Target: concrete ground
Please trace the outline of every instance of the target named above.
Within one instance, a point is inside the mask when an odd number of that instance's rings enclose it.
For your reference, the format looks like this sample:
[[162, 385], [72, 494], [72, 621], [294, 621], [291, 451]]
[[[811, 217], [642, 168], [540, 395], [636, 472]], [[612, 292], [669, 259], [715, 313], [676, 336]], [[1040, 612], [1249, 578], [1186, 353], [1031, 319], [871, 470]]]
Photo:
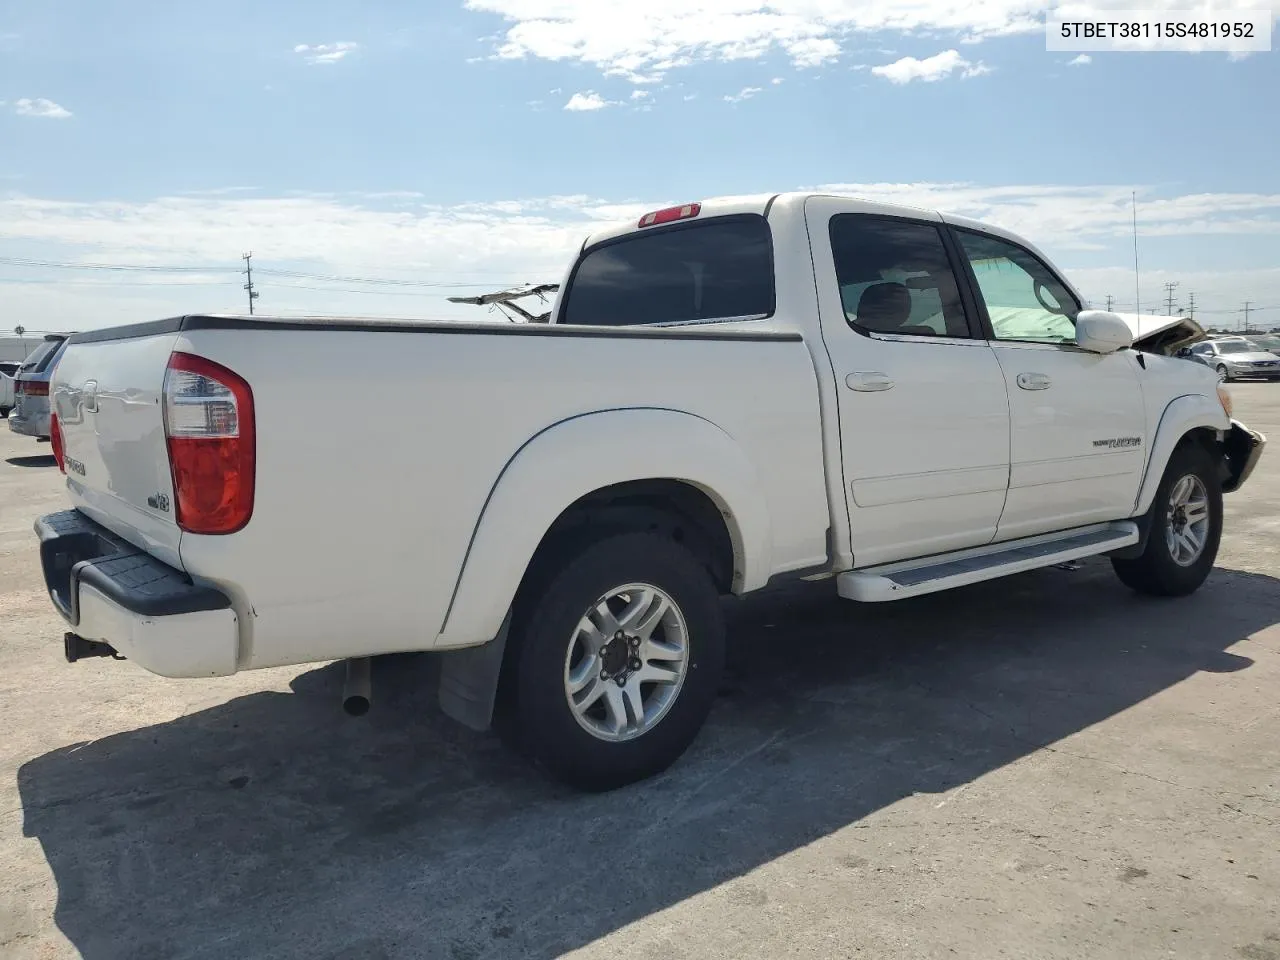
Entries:
[[[434, 712], [423, 658], [402, 657], [377, 664], [375, 710], [361, 721], [340, 714], [338, 668], [275, 670], [210, 681], [164, 681], [126, 662], [63, 662], [60, 623], [43, 591], [31, 521], [64, 505], [59, 476], [45, 447], [0, 429], [0, 857], [0, 955], [9, 960], [36, 958], [486, 958], [780, 958], [785, 957], [1280, 958], [1280, 452], [1269, 450], [1246, 490], [1230, 497], [1219, 567], [1195, 597], [1159, 603], [1122, 589], [1105, 561], [1035, 573], [895, 605], [860, 607], [834, 599], [826, 585], [792, 588], [732, 604], [733, 674], [701, 740], [666, 776], [608, 796], [577, 796], [551, 785], [487, 737], [460, 729]], [[1280, 384], [1235, 385], [1239, 417], [1280, 440]]]

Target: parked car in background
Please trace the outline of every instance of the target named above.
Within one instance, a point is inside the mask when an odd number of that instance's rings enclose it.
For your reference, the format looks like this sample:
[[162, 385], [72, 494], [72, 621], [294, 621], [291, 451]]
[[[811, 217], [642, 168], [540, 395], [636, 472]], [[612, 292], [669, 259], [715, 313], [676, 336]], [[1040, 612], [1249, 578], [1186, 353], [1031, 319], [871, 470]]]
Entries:
[[1220, 381], [1228, 381], [1240, 378], [1254, 378], [1275, 379], [1280, 378], [1280, 359], [1262, 346], [1245, 337], [1227, 337], [1203, 341], [1181, 351], [1178, 355], [1204, 364], [1216, 370]]
[[46, 440], [50, 439], [50, 414], [49, 389], [52, 373], [66, 345], [67, 334], [49, 334], [44, 340], [20, 367], [14, 384], [15, 390], [14, 405], [8, 417], [10, 431]]
[[1249, 338], [1256, 344], [1274, 355], [1280, 356], [1280, 336], [1268, 334]]
[[19, 361], [0, 361], [0, 418], [5, 418], [14, 404], [15, 396], [15, 386], [14, 379], [21, 364]]

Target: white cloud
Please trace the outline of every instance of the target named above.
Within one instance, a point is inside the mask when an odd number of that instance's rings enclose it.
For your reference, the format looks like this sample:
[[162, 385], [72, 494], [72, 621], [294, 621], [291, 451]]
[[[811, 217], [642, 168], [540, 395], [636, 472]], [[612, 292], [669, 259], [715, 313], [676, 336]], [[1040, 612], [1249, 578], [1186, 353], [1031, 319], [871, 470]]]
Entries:
[[631, 92], [630, 99], [634, 101], [643, 100], [647, 99], [651, 97], [651, 92], [646, 90], [636, 89]]
[[[49, 260], [212, 267], [226, 271], [199, 276], [66, 270], [5, 274], [24, 282], [0, 282], [0, 298], [8, 315], [41, 317], [40, 328], [77, 328], [171, 315], [187, 311], [243, 310], [239, 253], [252, 248], [263, 312], [482, 317], [483, 310], [447, 305], [443, 296], [473, 289], [326, 282], [272, 275], [268, 270], [281, 268], [342, 277], [374, 277], [421, 283], [477, 284], [473, 292], [524, 282], [558, 280], [587, 233], [690, 197], [654, 197], [613, 202], [589, 196], [557, 196], [442, 205], [425, 203], [409, 191], [384, 195], [266, 197], [232, 193], [157, 198], [150, 201], [73, 202], [11, 195], [0, 199], [0, 255], [29, 255], [34, 248]], [[1126, 302], [1132, 299], [1130, 186], [988, 185], [965, 183], [844, 183], [819, 186], [819, 190], [948, 211], [1008, 227], [1036, 241], [1098, 303], [1109, 293]], [[1143, 298], [1154, 304], [1164, 275], [1197, 292], [1197, 304], [1206, 311], [1236, 309], [1244, 298], [1280, 307], [1280, 268], [1233, 272], [1235, 242], [1217, 238], [1246, 236], [1261, 249], [1280, 250], [1280, 193], [1167, 194], [1148, 189], [1139, 191], [1139, 225], [1143, 246]], [[1176, 273], [1161, 262], [1180, 248], [1196, 270]], [[1280, 308], [1265, 315], [1280, 321]]]
[[337, 63], [359, 47], [356, 42], [335, 42], [337, 43], [312, 45], [304, 44], [298, 44], [293, 49], [294, 53], [302, 55], [310, 65]]
[[731, 95], [724, 96], [723, 100], [727, 102], [734, 103], [740, 102], [749, 99], [762, 92], [762, 88], [756, 87], [744, 87], [739, 93]]
[[593, 91], [588, 91], [584, 93], [574, 93], [562, 109], [567, 111], [580, 112], [597, 111], [617, 104], [605, 99]]
[[776, 77], [771, 80], [771, 85], [779, 85], [784, 82], [783, 78]]
[[957, 50], [950, 49], [923, 60], [908, 56], [886, 65], [871, 67], [871, 73], [884, 78], [895, 84], [905, 84], [913, 81], [934, 82], [958, 73], [963, 79], [991, 72], [991, 68], [982, 63], [974, 63], [961, 56]]
[[[610, 76], [624, 77], [636, 82], [655, 82], [672, 70], [697, 62], [757, 59], [779, 51], [800, 67], [818, 67], [834, 61], [852, 39], [888, 34], [950, 37], [962, 43], [974, 43], [995, 37], [1041, 31], [1050, 0], [991, 0], [966, 4], [948, 0], [647, 0], [643, 4], [628, 0], [464, 0], [469, 10], [501, 17], [505, 24], [496, 37], [496, 56], [505, 60], [530, 58], [587, 64]], [[1093, 12], [1132, 7], [1132, 0], [1089, 0]], [[1146, 0], [1145, 9], [1168, 10], [1187, 6], [1186, 0]], [[1218, 7], [1250, 5], [1246, 0], [1230, 0]]]
[[[1130, 237], [1132, 229], [1131, 188], [1127, 186], [1062, 186], [1058, 185], [984, 186], [965, 183], [849, 183], [823, 185], [818, 189], [870, 199], [940, 210], [1001, 225], [1040, 243], [1055, 245], [1058, 249], [1095, 249], [1113, 239]], [[1138, 217], [1141, 237], [1269, 234], [1280, 237], [1280, 194], [1234, 193], [1190, 194], [1165, 198], [1139, 190]]]
[[1092, 60], [1091, 56], [1084, 54], [1080, 54], [1066, 63], [1069, 66], [1081, 66], [1090, 64]]
[[67, 109], [55, 102], [44, 98], [24, 98], [16, 100], [13, 107], [18, 115], [33, 117], [56, 119], [63, 119], [70, 118], [73, 114]]
[[468, 10], [499, 15], [508, 23], [497, 44], [497, 56], [504, 59], [532, 58], [587, 63], [608, 75], [652, 82], [671, 70], [698, 61], [728, 61], [760, 58], [778, 50], [800, 67], [816, 67], [836, 60], [850, 35], [889, 31], [900, 34], [931, 33], [983, 38], [1042, 30], [1044, 4], [1029, 0], [989, 0], [980, 4], [959, 4], [949, 0], [733, 0], [649, 0], [642, 4], [621, 0], [465, 0]]

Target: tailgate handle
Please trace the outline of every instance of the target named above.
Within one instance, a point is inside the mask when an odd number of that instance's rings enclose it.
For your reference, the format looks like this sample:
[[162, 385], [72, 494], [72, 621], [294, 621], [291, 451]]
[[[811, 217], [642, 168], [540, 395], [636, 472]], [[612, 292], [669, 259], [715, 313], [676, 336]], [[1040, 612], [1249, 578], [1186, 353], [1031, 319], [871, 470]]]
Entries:
[[97, 394], [98, 383], [94, 380], [87, 380], [83, 388], [83, 407], [86, 412], [94, 413], [98, 413]]

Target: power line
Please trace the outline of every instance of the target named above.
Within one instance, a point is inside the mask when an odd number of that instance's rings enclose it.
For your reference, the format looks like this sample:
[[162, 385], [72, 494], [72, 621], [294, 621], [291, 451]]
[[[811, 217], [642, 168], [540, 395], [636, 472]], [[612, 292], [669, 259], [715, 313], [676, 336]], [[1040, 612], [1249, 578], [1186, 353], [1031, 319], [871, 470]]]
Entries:
[[[358, 283], [375, 285], [404, 286], [435, 288], [474, 287], [489, 286], [489, 283], [463, 283], [440, 281], [429, 281], [380, 278], [355, 277], [317, 274], [276, 268], [260, 268], [258, 273], [277, 277], [316, 280], [329, 282]], [[499, 274], [491, 274], [491, 276], [502, 276]]]
[[[55, 269], [190, 274], [222, 274], [243, 273], [242, 269], [221, 265], [207, 265], [122, 264], [93, 262], [60, 261], [26, 257], [0, 256], [0, 265]], [[355, 277], [307, 272], [259, 266], [258, 273], [332, 282], [345, 282], [432, 287], [489, 286], [488, 282], [464, 284], [447, 281], [414, 280], [367, 277]], [[502, 278], [510, 275], [496, 271], [471, 270], [467, 271], [435, 270], [414, 268], [415, 273], [443, 273], [455, 276]]]
[[21, 257], [0, 257], [0, 264], [4, 265], [62, 269], [75, 269], [117, 271], [159, 272], [178, 273], [226, 273], [237, 272], [234, 268], [223, 266], [187, 266], [135, 264], [110, 264], [87, 262], [75, 262], [55, 261]]

